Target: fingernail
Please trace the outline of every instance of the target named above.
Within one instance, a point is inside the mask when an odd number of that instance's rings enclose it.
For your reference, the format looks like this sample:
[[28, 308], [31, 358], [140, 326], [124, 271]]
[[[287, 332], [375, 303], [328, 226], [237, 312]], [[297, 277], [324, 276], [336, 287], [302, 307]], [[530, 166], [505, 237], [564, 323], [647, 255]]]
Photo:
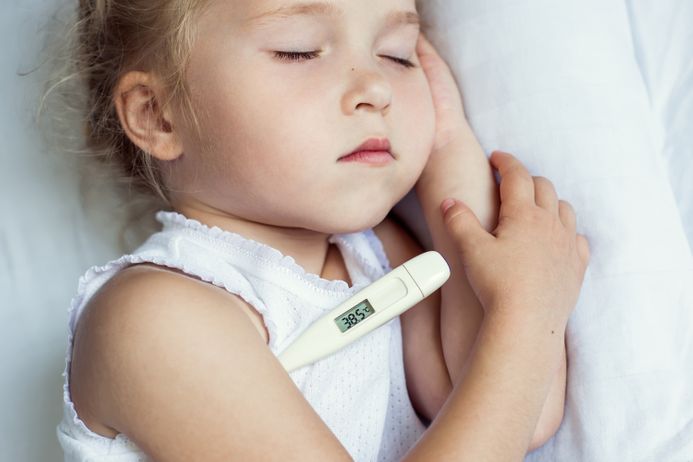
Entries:
[[449, 208], [450, 208], [455, 204], [455, 200], [450, 198], [446, 198], [441, 204], [441, 209], [443, 214], [445, 214]]

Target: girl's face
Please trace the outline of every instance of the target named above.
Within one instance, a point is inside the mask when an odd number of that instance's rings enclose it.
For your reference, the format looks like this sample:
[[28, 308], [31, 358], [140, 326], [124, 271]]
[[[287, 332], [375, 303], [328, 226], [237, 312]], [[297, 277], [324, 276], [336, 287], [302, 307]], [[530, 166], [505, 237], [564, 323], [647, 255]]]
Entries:
[[[414, 0], [336, 0], [308, 5], [294, 0], [213, 0], [199, 20], [197, 40], [193, 48], [186, 78], [200, 119], [202, 141], [197, 141], [189, 127], [179, 125], [185, 155], [178, 159], [169, 183], [184, 194], [173, 194], [173, 204], [193, 202], [217, 209], [221, 213], [275, 226], [310, 229], [326, 233], [352, 232], [375, 226], [414, 185], [430, 154], [435, 126], [434, 109], [425, 74], [419, 65], [415, 50], [419, 31]], [[384, 165], [338, 161], [340, 157], [351, 152], [369, 138], [388, 138], [394, 159]]]

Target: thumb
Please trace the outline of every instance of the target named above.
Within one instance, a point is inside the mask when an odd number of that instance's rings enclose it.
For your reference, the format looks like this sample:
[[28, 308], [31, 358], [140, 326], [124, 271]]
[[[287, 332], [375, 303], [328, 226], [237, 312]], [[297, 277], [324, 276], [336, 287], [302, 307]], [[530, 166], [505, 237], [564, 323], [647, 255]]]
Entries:
[[461, 201], [449, 198], [441, 203], [441, 210], [443, 214], [443, 221], [448, 231], [453, 238], [464, 258], [470, 255], [472, 250], [476, 250], [488, 240], [493, 237], [485, 230], [472, 210]]

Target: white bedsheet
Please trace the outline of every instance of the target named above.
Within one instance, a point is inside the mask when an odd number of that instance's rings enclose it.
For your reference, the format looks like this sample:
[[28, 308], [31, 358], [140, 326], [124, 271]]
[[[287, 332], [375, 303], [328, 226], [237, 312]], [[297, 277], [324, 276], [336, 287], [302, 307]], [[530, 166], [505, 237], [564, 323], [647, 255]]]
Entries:
[[[583, 291], [568, 328], [569, 376], [565, 420], [555, 439], [526, 458], [530, 461], [693, 461], [692, 331], [693, 319], [691, 252], [686, 240], [693, 238], [693, 161], [692, 2], [668, 0], [631, 1], [599, 0], [423, 0], [425, 14], [437, 26], [432, 38], [458, 74], [470, 120], [487, 152], [502, 148], [519, 156], [535, 175], [546, 175], [577, 209], [579, 229], [592, 243], [592, 260]], [[64, 0], [30, 0], [8, 3], [0, 13], [0, 39], [8, 45], [0, 54], [0, 100], [5, 104], [0, 116], [0, 303], [0, 460], [44, 461], [62, 458], [54, 433], [60, 415], [67, 307], [85, 268], [121, 254], [116, 235], [123, 218], [106, 199], [95, 196], [87, 204], [79, 201], [75, 168], [39, 141], [31, 116], [40, 88], [41, 71], [22, 78], [16, 73], [35, 68], [50, 14]], [[415, 230], [422, 222], [413, 206], [404, 212]]]
[[[693, 2], [590, 0], [559, 2], [551, 0], [441, 0], [425, 2], [424, 13], [435, 29], [430, 36], [453, 69], [461, 87], [468, 118], [487, 154], [498, 148], [516, 154], [534, 175], [545, 176], [554, 182], [559, 196], [574, 205], [578, 219], [578, 231], [588, 238], [593, 253], [581, 295], [567, 330], [569, 373], [564, 423], [553, 439], [526, 457], [528, 461], [689, 461], [693, 459], [693, 266], [689, 242], [693, 236], [693, 35]], [[409, 197], [397, 209], [426, 243], [430, 241], [421, 225], [422, 218]]]
[[689, 243], [693, 248], [693, 3], [689, 0], [632, 0], [627, 3], [635, 53], [648, 94], [655, 121], [658, 147], [666, 162], [670, 181]]

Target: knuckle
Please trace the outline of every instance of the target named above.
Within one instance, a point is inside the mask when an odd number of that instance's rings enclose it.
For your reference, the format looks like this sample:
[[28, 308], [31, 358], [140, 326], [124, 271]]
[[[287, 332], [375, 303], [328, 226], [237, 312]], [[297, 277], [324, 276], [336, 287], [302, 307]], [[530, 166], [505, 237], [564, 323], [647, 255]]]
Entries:
[[533, 223], [541, 223], [551, 218], [549, 213], [541, 207], [534, 206], [525, 212], [528, 220]]
[[460, 227], [462, 219], [466, 214], [466, 209], [457, 209], [452, 212], [446, 217], [445, 221], [455, 230], [456, 230]]
[[577, 234], [577, 238], [578, 246], [582, 252], [583, 256], [586, 261], [589, 261], [591, 254], [589, 243], [585, 236], [581, 234]]
[[512, 176], [519, 177], [524, 179], [531, 180], [531, 177], [526, 169], [521, 164], [517, 163], [513, 163], [506, 171], [506, 176]]
[[553, 184], [548, 178], [541, 176], [534, 176], [534, 182], [538, 185], [546, 187], [551, 189], [555, 189]]
[[566, 211], [570, 212], [574, 214], [574, 209], [572, 205], [568, 202], [564, 200], [559, 200], [559, 207], [560, 207]]

